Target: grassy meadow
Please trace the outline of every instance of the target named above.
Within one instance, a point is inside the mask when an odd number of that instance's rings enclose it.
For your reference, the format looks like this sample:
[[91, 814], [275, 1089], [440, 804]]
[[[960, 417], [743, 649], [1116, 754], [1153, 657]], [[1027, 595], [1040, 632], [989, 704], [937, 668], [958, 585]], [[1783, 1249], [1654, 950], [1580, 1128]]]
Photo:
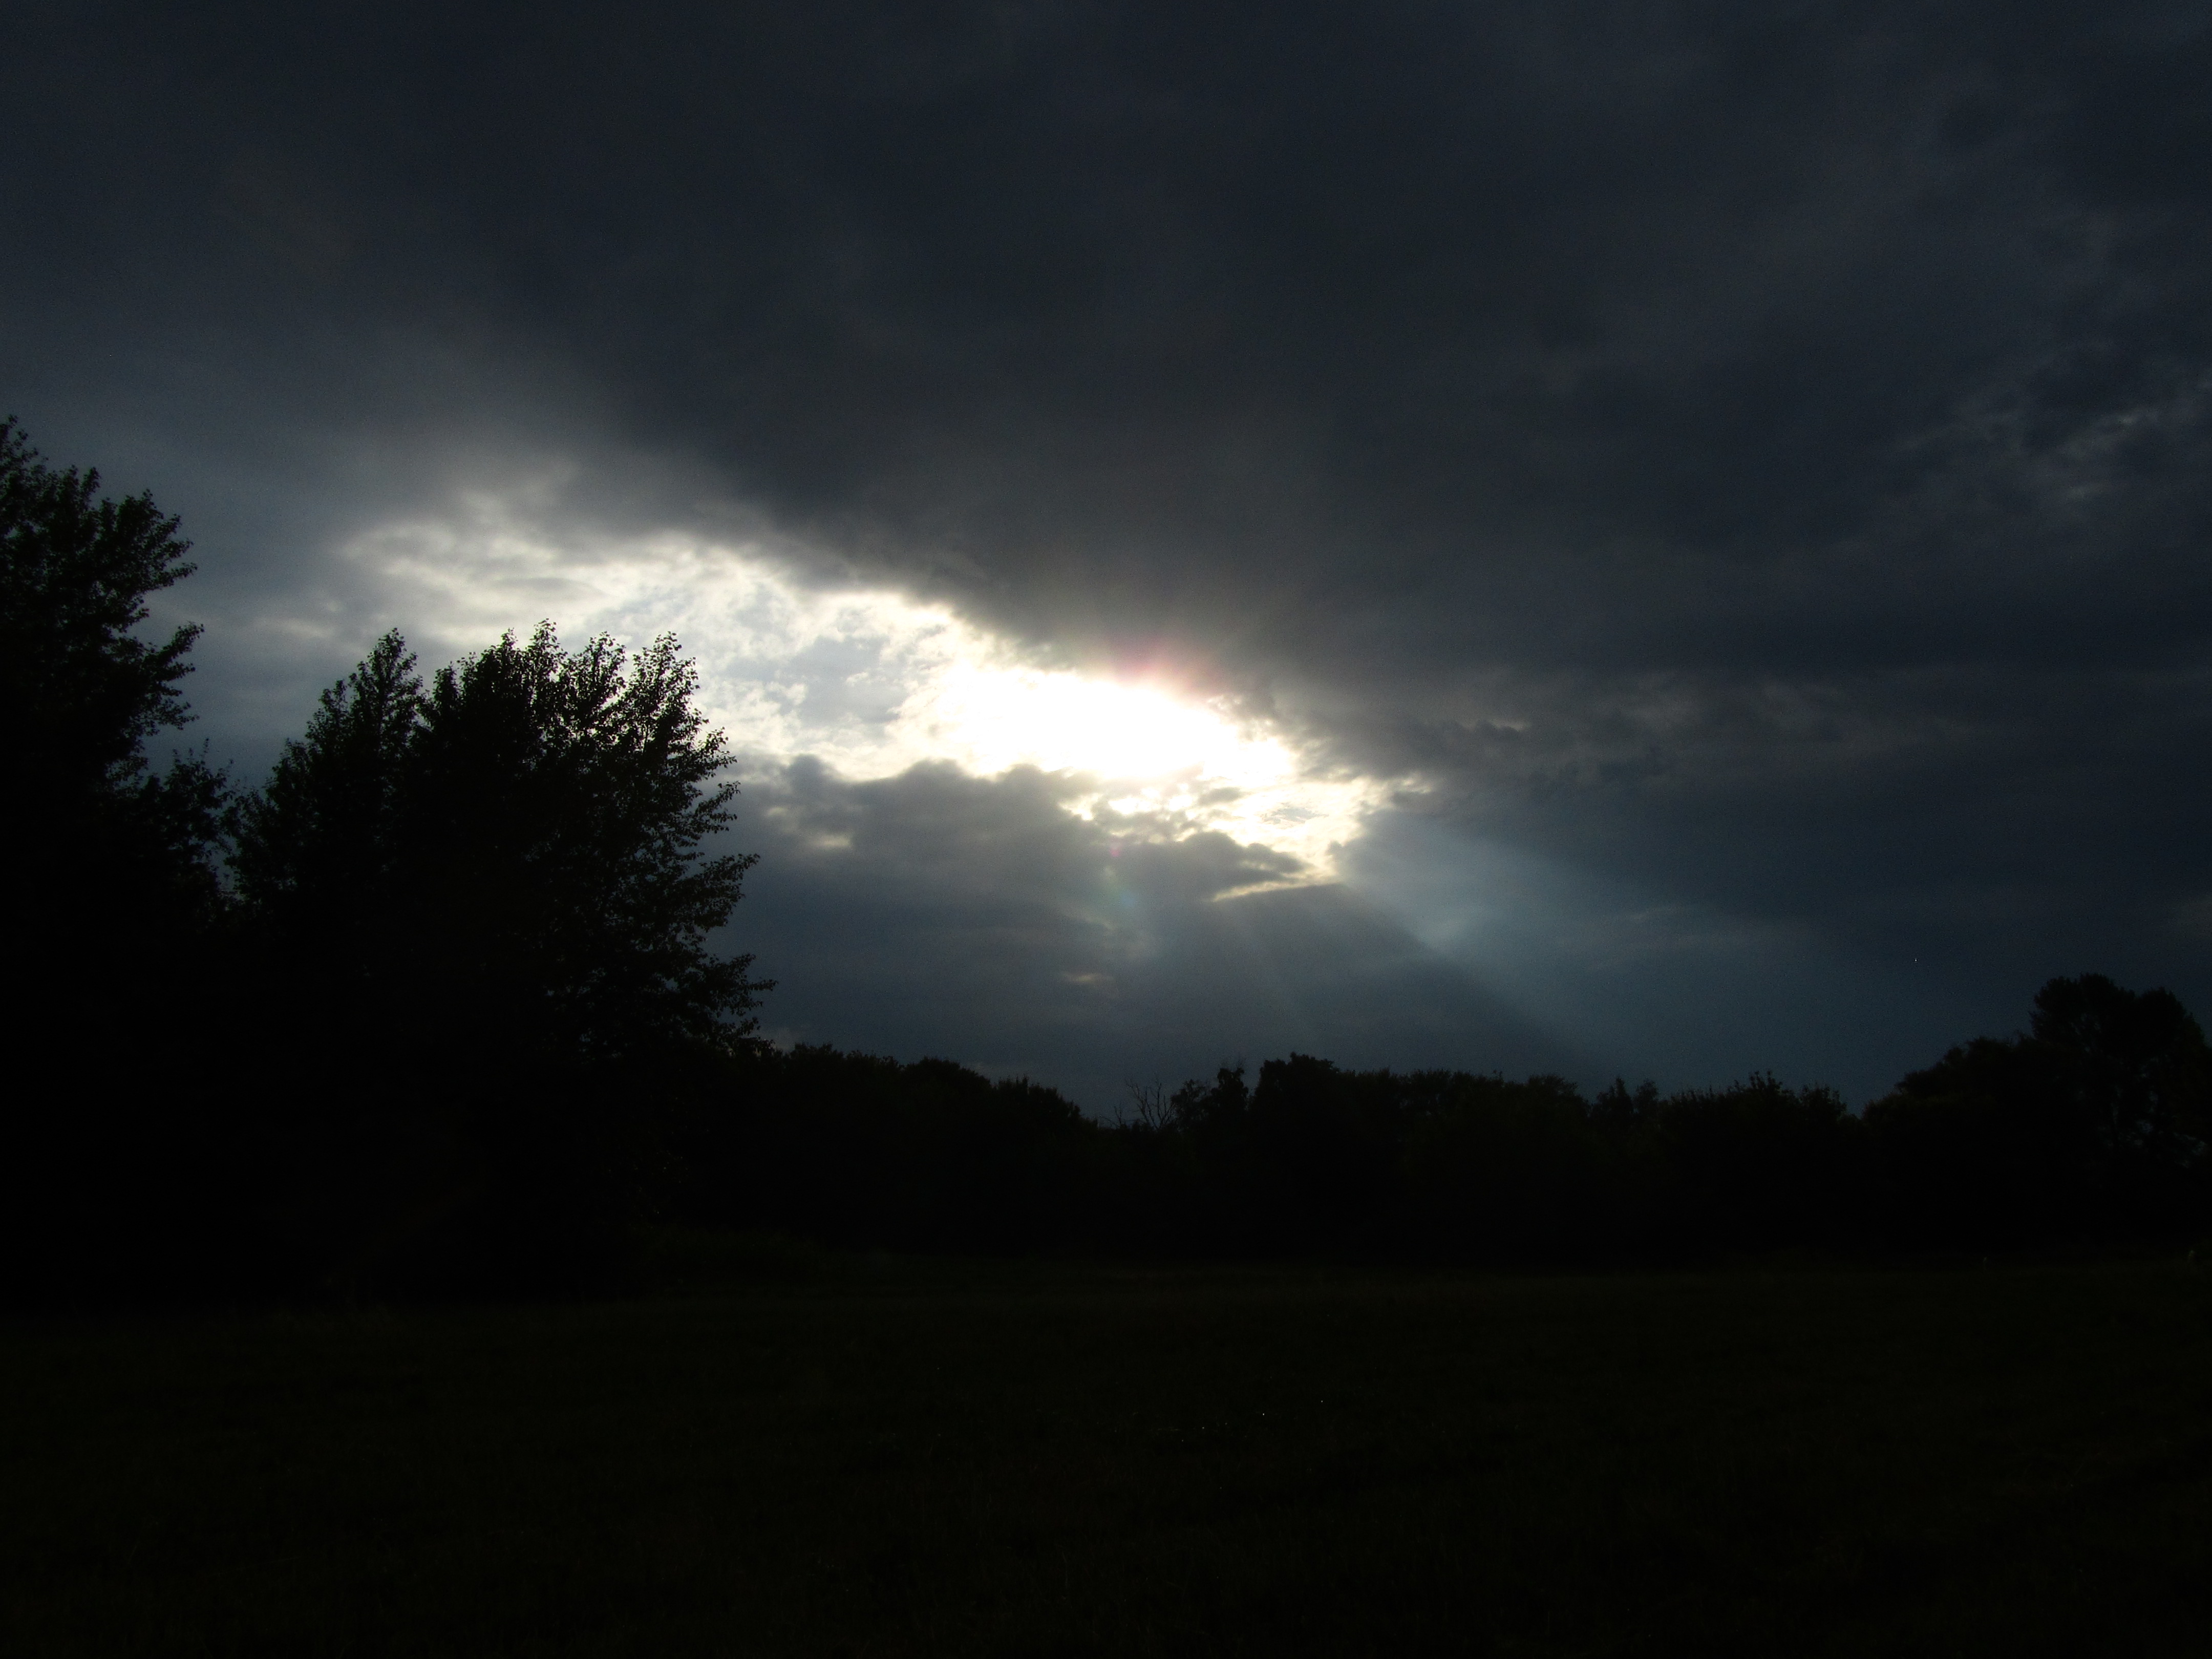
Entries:
[[7, 1327], [0, 1468], [0, 1651], [25, 1655], [1790, 1654], [2203, 1654], [2212, 1643], [2212, 1277], [2172, 1261], [1880, 1270], [1801, 1267], [1660, 1274], [1522, 1276], [817, 1258], [794, 1249], [692, 1267], [689, 1289], [607, 1304], [17, 1322]]

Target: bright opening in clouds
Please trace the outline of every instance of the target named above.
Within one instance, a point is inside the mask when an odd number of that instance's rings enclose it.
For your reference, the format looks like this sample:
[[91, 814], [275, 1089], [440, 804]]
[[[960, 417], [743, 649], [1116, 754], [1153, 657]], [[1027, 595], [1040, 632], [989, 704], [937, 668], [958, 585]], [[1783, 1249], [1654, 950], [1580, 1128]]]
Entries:
[[418, 619], [408, 632], [428, 661], [476, 647], [503, 629], [520, 632], [548, 617], [571, 640], [605, 629], [632, 646], [672, 630], [702, 671], [702, 707], [727, 732], [742, 774], [811, 755], [851, 781], [893, 776], [924, 761], [948, 762], [981, 778], [1027, 766], [1068, 778], [1068, 809], [1140, 840], [1177, 840], [1211, 830], [1295, 858], [1306, 881], [1333, 878], [1335, 854], [1388, 795], [1385, 781], [1331, 775], [1273, 725], [1239, 714], [1229, 699], [1182, 696], [1158, 684], [1115, 680], [1044, 665], [949, 611], [888, 590], [811, 586], [759, 545], [718, 546], [670, 537], [584, 548], [556, 542], [496, 495], [469, 499], [461, 517], [390, 523], [356, 539], [348, 557], [383, 593], [383, 614]]

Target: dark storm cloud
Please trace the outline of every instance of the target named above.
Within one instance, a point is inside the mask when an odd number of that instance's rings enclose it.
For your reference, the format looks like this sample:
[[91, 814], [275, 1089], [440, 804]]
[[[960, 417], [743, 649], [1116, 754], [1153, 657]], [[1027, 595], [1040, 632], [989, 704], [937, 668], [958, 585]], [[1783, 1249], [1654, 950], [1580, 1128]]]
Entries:
[[[2041, 975], [2099, 964], [2205, 1000], [2212, 628], [2212, 7], [2174, 4], [1487, 4], [1483, 6], [30, 7], [0, 70], [20, 149], [6, 176], [4, 372], [19, 413], [186, 470], [290, 477], [306, 505], [217, 503], [206, 523], [246, 525], [238, 569], [287, 580], [279, 554], [478, 456], [553, 453], [577, 462], [580, 504], [641, 526], [758, 511], [799, 539], [1088, 660], [1166, 658], [1311, 728], [1352, 766], [1428, 783], [1403, 810], [1473, 844], [1530, 848], [1652, 900], [1817, 940], [1871, 973], [1938, 960], [1953, 1000], [2008, 1018]], [[1270, 894], [1228, 902], [1234, 914], [1340, 902]], [[951, 858], [930, 880], [985, 912]]]
[[1000, 1073], [1046, 1076], [1099, 1112], [1126, 1103], [1126, 1086], [1207, 1074], [1218, 1064], [1304, 1050], [1362, 1065], [1481, 1064], [1520, 1071], [1572, 1068], [1582, 1056], [1570, 1040], [1544, 1032], [1383, 913], [1339, 886], [1267, 887], [1295, 869], [1291, 860], [1207, 833], [1167, 844], [1124, 836], [1107, 812], [1094, 823], [1070, 814], [1071, 786], [1025, 768], [986, 781], [933, 763], [878, 782], [848, 783], [804, 761], [749, 785], [738, 840], [764, 853], [734, 933], [785, 981], [769, 1002], [769, 1027], [780, 1039], [843, 1043], [901, 1054], [948, 1053]]

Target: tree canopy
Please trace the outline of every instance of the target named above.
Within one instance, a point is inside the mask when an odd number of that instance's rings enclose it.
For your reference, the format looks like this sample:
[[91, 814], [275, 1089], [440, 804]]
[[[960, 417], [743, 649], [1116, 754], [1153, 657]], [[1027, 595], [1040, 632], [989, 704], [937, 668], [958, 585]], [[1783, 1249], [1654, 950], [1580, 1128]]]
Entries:
[[159, 772], [148, 764], [146, 740], [191, 718], [180, 689], [200, 628], [183, 623], [156, 642], [137, 632], [151, 616], [147, 596], [167, 589], [192, 572], [178, 524], [143, 494], [118, 501], [100, 496], [98, 471], [50, 468], [11, 417], [0, 422], [0, 702], [14, 721], [15, 808], [0, 817], [0, 854], [21, 878], [12, 924], [43, 951], [76, 959], [79, 945], [122, 922], [137, 937], [191, 915], [215, 900], [214, 859], [224, 781], [201, 762], [185, 758]]
[[2202, 1029], [2170, 991], [2131, 992], [2099, 974], [2050, 980], [2035, 996], [2029, 1030], [2007, 1038], [1982, 1037], [1953, 1048], [1932, 1066], [1906, 1075], [1890, 1097], [1869, 1107], [1867, 1120], [1887, 1150], [1891, 1209], [1912, 1218], [1911, 1237], [2004, 1242], [2161, 1231], [2201, 1224], [2212, 1167], [2212, 1060]]
[[520, 642], [511, 635], [422, 680], [400, 634], [388, 633], [348, 678], [326, 690], [304, 737], [288, 744], [266, 787], [241, 800], [232, 866], [246, 911], [285, 949], [325, 956], [351, 997], [401, 997], [420, 1019], [477, 1032], [483, 1040], [593, 1059], [615, 1059], [659, 1041], [728, 1042], [746, 1035], [760, 982], [749, 977], [750, 958], [713, 952], [708, 937], [728, 921], [752, 856], [699, 850], [728, 824], [736, 785], [719, 781], [726, 743], [693, 705], [696, 673], [665, 635], [633, 657], [605, 635], [567, 653], [550, 623]]
[[[303, 736], [288, 744], [265, 786], [240, 798], [231, 861], [243, 934], [264, 982], [261, 1019], [280, 1070], [316, 1079], [318, 1116], [299, 1140], [316, 1187], [355, 1216], [305, 1253], [337, 1260], [358, 1240], [391, 1234], [382, 1249], [466, 1263], [509, 1284], [537, 1277], [635, 1218], [682, 1096], [671, 1079], [745, 1051], [759, 992], [748, 957], [718, 954], [710, 936], [730, 919], [752, 856], [707, 849], [731, 820], [725, 742], [695, 708], [696, 672], [669, 635], [632, 654], [605, 635], [566, 651], [549, 623], [522, 641], [511, 635], [424, 678], [400, 633], [387, 633], [349, 675], [325, 691]], [[442, 1215], [448, 1236], [425, 1240], [408, 1214]]]

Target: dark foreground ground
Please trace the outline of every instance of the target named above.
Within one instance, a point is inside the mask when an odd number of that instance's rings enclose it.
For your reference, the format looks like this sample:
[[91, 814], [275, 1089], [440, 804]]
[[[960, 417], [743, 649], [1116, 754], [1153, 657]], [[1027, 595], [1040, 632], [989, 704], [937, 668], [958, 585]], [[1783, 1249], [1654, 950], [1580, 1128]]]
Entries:
[[9, 1326], [0, 1481], [0, 1651], [28, 1655], [1114, 1654], [2203, 1654], [2212, 1650], [2212, 1279], [2177, 1264], [1537, 1278], [927, 1265], [828, 1262], [811, 1276], [613, 1305]]

